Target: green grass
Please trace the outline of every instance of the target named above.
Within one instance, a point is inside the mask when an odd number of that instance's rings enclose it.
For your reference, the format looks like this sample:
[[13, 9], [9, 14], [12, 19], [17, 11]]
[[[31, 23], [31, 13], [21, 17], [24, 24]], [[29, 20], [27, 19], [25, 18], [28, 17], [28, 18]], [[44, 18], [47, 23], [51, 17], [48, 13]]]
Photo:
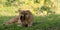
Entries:
[[[34, 17], [34, 22], [32, 27], [18, 27], [17, 24], [8, 25], [7, 27], [2, 25], [5, 22], [8, 20], [12, 18], [11, 16], [2, 16], [2, 15], [0, 15], [0, 30], [60, 30], [60, 15], [50, 15], [50, 16], [44, 16], [44, 17], [42, 17], [40, 16], [40, 17], [36, 16]], [[13, 17], [14, 17], [14, 16]]]

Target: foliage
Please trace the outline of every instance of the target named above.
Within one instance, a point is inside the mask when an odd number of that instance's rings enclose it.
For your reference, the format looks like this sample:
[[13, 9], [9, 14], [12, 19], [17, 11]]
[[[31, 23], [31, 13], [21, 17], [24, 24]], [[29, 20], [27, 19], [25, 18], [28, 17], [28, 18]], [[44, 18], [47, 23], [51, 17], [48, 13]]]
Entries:
[[41, 10], [45, 11], [49, 11], [51, 9], [49, 7], [43, 6], [42, 5]]
[[34, 3], [40, 3], [40, 0], [34, 0]]
[[[51, 1], [50, 0], [42, 0], [42, 1], [41, 0], [0, 0], [2, 6], [1, 7], [3, 6], [3, 8], [0, 9], [0, 10], [2, 9], [3, 10], [6, 6], [8, 10], [10, 10], [8, 8], [9, 7], [12, 8], [12, 12], [13, 10], [18, 10], [20, 8], [20, 9], [29, 9], [30, 11], [35, 12], [33, 13], [35, 15], [36, 13], [40, 13], [38, 11], [48, 11], [49, 13], [50, 9], [51, 9], [51, 7], [49, 7], [51, 5]], [[44, 4], [44, 3], [46, 3]], [[46, 6], [45, 6], [46, 5]], [[7, 7], [8, 6], [8, 7]]]
[[11, 6], [14, 1], [17, 1], [15, 0], [6, 0], [5, 5], [10, 6]]

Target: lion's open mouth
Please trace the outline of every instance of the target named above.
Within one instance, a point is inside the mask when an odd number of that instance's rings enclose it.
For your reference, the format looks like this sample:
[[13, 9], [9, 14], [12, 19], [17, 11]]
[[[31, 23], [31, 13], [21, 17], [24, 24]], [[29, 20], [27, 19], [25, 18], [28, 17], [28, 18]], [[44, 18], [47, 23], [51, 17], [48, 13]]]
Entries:
[[25, 20], [25, 16], [21, 16], [20, 18], [21, 20]]

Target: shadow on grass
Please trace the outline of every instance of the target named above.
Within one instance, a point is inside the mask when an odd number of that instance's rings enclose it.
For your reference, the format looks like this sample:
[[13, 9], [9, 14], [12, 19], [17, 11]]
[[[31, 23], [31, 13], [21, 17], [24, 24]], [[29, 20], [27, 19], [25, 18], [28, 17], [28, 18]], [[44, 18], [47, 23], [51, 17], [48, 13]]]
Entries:
[[8, 27], [1, 25], [2, 24], [13, 17], [15, 16], [0, 16], [0, 30], [60, 30], [60, 15], [51, 15], [49, 16], [43, 16], [45, 17], [39, 16], [34, 16], [34, 22], [32, 27], [19, 27], [15, 24], [11, 25], [6, 26]]

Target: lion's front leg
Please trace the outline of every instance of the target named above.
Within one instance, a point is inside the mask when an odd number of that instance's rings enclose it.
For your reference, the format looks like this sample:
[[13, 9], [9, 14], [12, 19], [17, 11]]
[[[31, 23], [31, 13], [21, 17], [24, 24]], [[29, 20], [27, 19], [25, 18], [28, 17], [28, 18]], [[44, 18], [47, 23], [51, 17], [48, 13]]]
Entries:
[[29, 24], [28, 22], [28, 27], [31, 27], [33, 23], [31, 21]]
[[22, 26], [22, 24], [21, 20], [18, 20], [17, 24], [19, 25], [16, 26]]

